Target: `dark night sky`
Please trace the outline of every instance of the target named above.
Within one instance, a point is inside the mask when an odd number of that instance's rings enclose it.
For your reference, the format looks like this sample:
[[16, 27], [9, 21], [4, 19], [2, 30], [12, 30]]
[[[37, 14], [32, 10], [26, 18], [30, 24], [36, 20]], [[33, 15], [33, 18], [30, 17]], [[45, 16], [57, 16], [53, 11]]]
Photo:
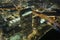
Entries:
[[52, 30], [48, 32], [45, 36], [44, 36], [39, 40], [60, 40], [60, 32], [57, 31], [53, 29]]

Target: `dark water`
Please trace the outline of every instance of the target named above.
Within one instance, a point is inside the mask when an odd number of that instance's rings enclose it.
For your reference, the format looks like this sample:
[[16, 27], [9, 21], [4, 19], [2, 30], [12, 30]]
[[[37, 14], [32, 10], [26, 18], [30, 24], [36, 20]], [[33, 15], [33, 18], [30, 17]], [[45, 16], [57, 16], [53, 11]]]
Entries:
[[41, 40], [60, 40], [60, 32], [57, 31], [53, 29], [52, 30], [48, 32], [45, 36], [40, 39]]

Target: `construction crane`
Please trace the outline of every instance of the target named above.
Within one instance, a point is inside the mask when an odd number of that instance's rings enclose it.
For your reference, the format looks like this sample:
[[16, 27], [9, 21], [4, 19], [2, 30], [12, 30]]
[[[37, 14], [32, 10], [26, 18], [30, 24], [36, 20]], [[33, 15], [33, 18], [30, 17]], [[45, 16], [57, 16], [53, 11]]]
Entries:
[[52, 19], [48, 17], [49, 16], [42, 14], [44, 13], [38, 13], [40, 12], [33, 11], [33, 13], [35, 16], [39, 16], [39, 17], [49, 21], [50, 23], [54, 23], [55, 21], [55, 19]]

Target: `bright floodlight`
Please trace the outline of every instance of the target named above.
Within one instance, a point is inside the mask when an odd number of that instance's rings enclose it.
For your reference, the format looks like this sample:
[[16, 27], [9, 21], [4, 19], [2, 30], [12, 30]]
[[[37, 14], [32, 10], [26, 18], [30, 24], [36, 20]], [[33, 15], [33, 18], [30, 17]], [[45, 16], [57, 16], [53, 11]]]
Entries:
[[44, 23], [45, 21], [45, 19], [41, 19], [40, 22], [40, 23]]

